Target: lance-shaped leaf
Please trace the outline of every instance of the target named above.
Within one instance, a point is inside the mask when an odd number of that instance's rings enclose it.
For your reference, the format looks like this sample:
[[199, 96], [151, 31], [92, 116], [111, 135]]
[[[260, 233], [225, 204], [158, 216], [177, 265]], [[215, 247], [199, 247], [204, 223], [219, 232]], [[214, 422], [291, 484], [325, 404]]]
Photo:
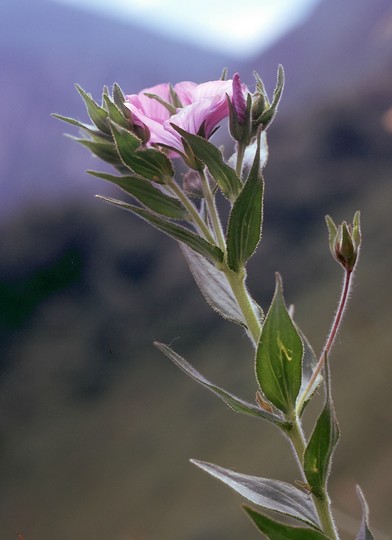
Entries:
[[218, 269], [203, 257], [186, 246], [182, 244], [181, 248], [190, 268], [193, 276], [199, 288], [206, 300], [211, 306], [216, 311], [225, 318], [246, 327], [246, 322], [242, 312], [234, 296], [228, 281], [224, 273]]
[[99, 130], [106, 134], [110, 134], [110, 124], [108, 118], [108, 112], [104, 108], [100, 106], [92, 99], [91, 95], [87, 93], [78, 85], [76, 85], [76, 88], [82, 97], [84, 101], [89, 115], [94, 124], [96, 125]]
[[52, 114], [52, 116], [71, 125], [78, 127], [88, 134], [96, 140], [102, 139], [105, 140], [105, 136], [110, 142], [111, 139], [99, 130], [93, 125], [83, 123], [75, 119], [57, 114]]
[[178, 241], [184, 243], [202, 255], [217, 263], [221, 263], [223, 259], [223, 253], [220, 248], [210, 243], [188, 229], [165, 219], [148, 210], [134, 205], [128, 204], [122, 201], [108, 197], [97, 195], [97, 197], [109, 203], [129, 211], [148, 222], [159, 230]]
[[71, 139], [81, 144], [86, 147], [95, 155], [101, 159], [114, 166], [118, 168], [124, 168], [115, 146], [112, 142], [102, 139], [101, 141], [75, 137], [70, 135], [66, 135]]
[[168, 196], [158, 189], [149, 181], [139, 177], [130, 175], [124, 176], [117, 176], [95, 171], [86, 171], [90, 174], [108, 181], [120, 187], [125, 191], [136, 199], [147, 208], [159, 214], [173, 219], [186, 220], [190, 218], [188, 211], [183, 206], [179, 200], [173, 197]]
[[357, 494], [361, 504], [362, 508], [362, 519], [360, 529], [356, 537], [356, 540], [374, 540], [374, 538], [368, 527], [368, 506], [364, 496], [360, 487], [358, 485], [356, 488]]
[[251, 502], [259, 506], [291, 517], [295, 519], [306, 523], [314, 528], [319, 529], [318, 521], [311, 501], [306, 494], [294, 486], [285, 482], [241, 474], [210, 463], [194, 460], [190, 461], [214, 477], [220, 480]]
[[327, 480], [329, 476], [332, 456], [339, 439], [339, 427], [337, 421], [332, 399], [328, 371], [328, 360], [325, 364], [326, 390], [326, 403], [317, 421], [305, 451], [304, 458], [304, 471], [308, 482], [312, 492], [315, 496], [321, 499], [325, 498]]
[[249, 507], [243, 506], [244, 509], [258, 530], [265, 534], [270, 540], [329, 540], [323, 533], [313, 529], [300, 527], [295, 527], [275, 521]]
[[171, 161], [161, 152], [152, 148], [146, 149], [141, 149], [141, 142], [139, 138], [128, 130], [116, 124], [112, 123], [112, 132], [119, 155], [124, 164], [133, 172], [155, 182], [164, 183], [167, 177], [172, 177], [174, 173]]
[[286, 414], [290, 413], [294, 410], [296, 399], [300, 389], [303, 351], [302, 341], [285, 305], [283, 296], [281, 278], [277, 274], [275, 292], [273, 300], [262, 329], [259, 343], [256, 354], [256, 376], [261, 389], [265, 396], [280, 410]]
[[203, 138], [197, 135], [191, 134], [178, 127], [173, 124], [173, 128], [179, 133], [187, 143], [196, 157], [206, 165], [210, 173], [223, 193], [229, 200], [234, 201], [241, 189], [242, 185], [234, 169], [229, 166], [223, 159], [222, 155], [218, 148]]
[[165, 344], [155, 342], [154, 345], [169, 358], [173, 361], [173, 363], [194, 380], [212, 392], [225, 402], [231, 409], [237, 412], [255, 417], [262, 418], [276, 424], [286, 427], [286, 423], [280, 417], [257, 406], [247, 402], [216, 385], [207, 379], [182, 357]]
[[233, 271], [238, 272], [253, 254], [261, 238], [261, 234], [263, 210], [263, 201], [264, 183], [260, 166], [260, 136], [259, 138], [253, 164], [248, 177], [240, 193], [234, 203], [229, 218], [227, 236], [227, 264]]

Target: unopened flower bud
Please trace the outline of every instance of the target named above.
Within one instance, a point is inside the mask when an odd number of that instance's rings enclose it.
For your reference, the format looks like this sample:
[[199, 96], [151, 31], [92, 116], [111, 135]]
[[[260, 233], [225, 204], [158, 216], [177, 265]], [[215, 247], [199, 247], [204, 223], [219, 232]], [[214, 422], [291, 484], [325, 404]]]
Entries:
[[228, 97], [229, 117], [229, 122], [231, 135], [236, 141], [248, 144], [250, 139], [251, 117], [251, 105], [252, 99], [248, 92], [246, 100], [243, 93], [246, 92], [246, 88], [240, 81], [239, 73], [235, 73], [232, 82], [232, 99]]
[[337, 227], [330, 216], [326, 216], [326, 220], [329, 231], [329, 243], [331, 252], [336, 261], [340, 263], [347, 271], [351, 271], [354, 269], [358, 256], [361, 243], [360, 216], [359, 210], [354, 214], [353, 224], [348, 224], [344, 221]]

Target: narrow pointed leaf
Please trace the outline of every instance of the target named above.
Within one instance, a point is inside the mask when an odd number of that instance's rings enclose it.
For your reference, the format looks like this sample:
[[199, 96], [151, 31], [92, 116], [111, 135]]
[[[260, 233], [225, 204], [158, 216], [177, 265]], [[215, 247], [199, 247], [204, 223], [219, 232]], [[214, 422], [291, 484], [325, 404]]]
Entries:
[[173, 219], [184, 220], [189, 219], [189, 214], [178, 199], [168, 196], [158, 189], [149, 181], [139, 177], [130, 175], [126, 176], [116, 176], [104, 173], [93, 171], [87, 171], [88, 173], [117, 185], [136, 199], [147, 208], [159, 214]]
[[263, 199], [264, 183], [260, 167], [260, 139], [259, 139], [252, 167], [248, 177], [240, 193], [234, 203], [229, 218], [227, 234], [227, 261], [228, 265], [233, 271], [238, 272], [253, 254], [260, 240], [261, 236], [263, 209]]
[[223, 253], [219, 247], [211, 244], [199, 236], [188, 229], [160, 217], [146, 209], [145, 209], [118, 200], [98, 195], [97, 197], [114, 205], [130, 211], [169, 236], [180, 242], [184, 243], [202, 255], [208, 258], [214, 262], [221, 263], [223, 259]]
[[225, 318], [246, 327], [246, 323], [242, 313], [234, 296], [228, 281], [224, 273], [218, 269], [202, 256], [187, 247], [184, 244], [181, 248], [196, 282], [203, 295], [212, 308]]
[[291, 517], [297, 520], [304, 522], [317, 529], [319, 529], [318, 521], [311, 501], [306, 494], [294, 486], [285, 482], [257, 477], [238, 473], [213, 464], [195, 460], [190, 461], [214, 477], [220, 480], [251, 502], [259, 506]]
[[285, 305], [283, 296], [281, 278], [277, 274], [275, 294], [269, 311], [265, 320], [256, 354], [256, 376], [262, 391], [269, 401], [286, 414], [294, 410], [297, 396], [301, 386], [301, 377], [303, 350], [302, 341]]
[[[304, 471], [308, 482], [312, 492], [315, 496], [321, 499], [325, 498], [327, 480], [329, 476], [332, 456], [339, 439], [339, 429], [331, 395], [328, 373], [326, 371], [326, 383], [327, 393], [325, 405], [317, 421], [305, 451], [304, 458]], [[328, 370], [328, 361], [325, 364], [325, 370]]]
[[79, 85], [76, 85], [77, 90], [82, 97], [84, 101], [89, 115], [94, 124], [100, 129], [103, 133], [110, 134], [110, 126], [108, 118], [108, 112], [104, 108], [99, 106], [92, 98], [90, 94], [86, 93]]
[[323, 533], [313, 529], [300, 527], [295, 527], [275, 521], [249, 507], [243, 506], [244, 509], [258, 530], [265, 534], [269, 540], [329, 540]]
[[68, 137], [77, 142], [88, 148], [92, 153], [101, 159], [117, 167], [122, 165], [122, 161], [121, 161], [114, 144], [108, 141], [96, 141], [67, 135]]
[[103, 138], [104, 134], [93, 125], [83, 123], [75, 119], [57, 114], [52, 114], [52, 116], [71, 125], [78, 127], [96, 139], [99, 138]]
[[173, 125], [174, 129], [176, 129], [188, 144], [196, 157], [206, 165], [211, 175], [214, 179], [224, 195], [230, 200], [234, 201], [240, 191], [242, 186], [241, 182], [236, 173], [223, 159], [222, 154], [218, 148], [200, 136], [191, 134]]
[[173, 361], [175, 365], [194, 380], [209, 390], [221, 399], [234, 411], [256, 417], [262, 418], [271, 422], [284, 426], [285, 422], [278, 416], [261, 409], [260, 407], [247, 402], [214, 384], [207, 379], [182, 357], [165, 344], [155, 342], [154, 345], [169, 358]]
[[356, 537], [356, 540], [374, 540], [374, 538], [368, 527], [368, 506], [362, 491], [358, 485], [356, 489], [358, 497], [360, 500], [362, 508], [362, 520], [361, 524], [360, 529]]
[[280, 101], [284, 86], [285, 79], [284, 76], [284, 70], [282, 65], [279, 65], [278, 70], [277, 77], [277, 81], [273, 96], [273, 100], [269, 107], [265, 111], [260, 117], [259, 122], [265, 127], [271, 123], [275, 117], [277, 112], [278, 106]]
[[116, 124], [112, 123], [112, 132], [118, 152], [124, 164], [133, 172], [147, 179], [160, 183], [164, 183], [167, 177], [172, 177], [174, 173], [171, 161], [161, 152], [152, 148], [142, 149], [140, 139], [129, 131]]

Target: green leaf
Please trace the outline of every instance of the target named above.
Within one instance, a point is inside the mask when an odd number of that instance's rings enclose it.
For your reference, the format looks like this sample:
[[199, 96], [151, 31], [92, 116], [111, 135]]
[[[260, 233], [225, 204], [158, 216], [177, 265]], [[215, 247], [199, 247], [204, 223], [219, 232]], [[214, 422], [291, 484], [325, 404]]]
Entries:
[[374, 540], [374, 538], [368, 527], [368, 506], [364, 496], [360, 487], [357, 485], [356, 489], [358, 497], [360, 500], [362, 508], [362, 520], [361, 524], [360, 529], [356, 537], [356, 540]]
[[67, 117], [57, 114], [52, 114], [52, 116], [58, 119], [74, 126], [78, 127], [87, 133], [96, 140], [101, 139], [105, 137], [105, 135], [93, 125], [86, 124], [69, 117]]
[[100, 130], [104, 133], [110, 135], [111, 132], [108, 117], [108, 112], [104, 108], [99, 106], [92, 98], [90, 94], [86, 93], [80, 86], [76, 84], [76, 88], [79, 93], [82, 97], [84, 101], [89, 115], [91, 119], [96, 126]]
[[206, 165], [210, 173], [223, 193], [229, 200], [234, 201], [241, 189], [242, 185], [234, 169], [224, 162], [223, 157], [218, 148], [202, 137], [191, 134], [174, 125], [173, 128], [180, 133], [187, 143], [196, 157]]
[[301, 375], [303, 351], [302, 341], [285, 305], [283, 296], [281, 278], [277, 274], [275, 292], [273, 300], [263, 326], [256, 354], [256, 376], [261, 389], [265, 396], [280, 410], [286, 414], [290, 414], [294, 409], [297, 396], [301, 386]]
[[211, 244], [199, 236], [188, 229], [160, 217], [148, 210], [108, 197], [98, 195], [97, 197], [105, 201], [114, 205], [130, 211], [174, 239], [187, 245], [197, 252], [215, 262], [220, 264], [223, 260], [223, 253], [219, 247]]
[[128, 130], [116, 124], [112, 123], [112, 132], [118, 152], [124, 164], [133, 172], [147, 179], [160, 183], [165, 183], [168, 177], [172, 177], [174, 173], [173, 167], [171, 161], [161, 152], [152, 148], [146, 149], [141, 148], [141, 142], [139, 138]]
[[235, 298], [225, 274], [214, 266], [206, 259], [186, 246], [181, 248], [196, 282], [203, 295], [212, 308], [225, 318], [246, 327], [246, 322]]
[[139, 177], [130, 175], [126, 176], [116, 176], [104, 173], [93, 171], [86, 171], [92, 175], [101, 178], [119, 186], [125, 191], [136, 199], [147, 208], [159, 214], [173, 219], [186, 220], [190, 218], [189, 214], [178, 199], [169, 196], [165, 194], [160, 190], [153, 186], [149, 181]]
[[263, 211], [263, 201], [264, 183], [260, 167], [260, 136], [259, 136], [253, 164], [248, 177], [240, 193], [234, 203], [229, 218], [227, 234], [227, 261], [228, 265], [233, 271], [238, 272], [253, 254], [261, 238], [261, 234]]
[[119, 157], [114, 144], [108, 141], [95, 141], [87, 139], [82, 138], [78, 138], [73, 136], [68, 135], [68, 137], [77, 142], [88, 148], [92, 153], [101, 159], [117, 167], [123, 165]]
[[247, 402], [214, 384], [208, 380], [202, 375], [190, 364], [182, 357], [165, 344], [155, 342], [154, 345], [169, 358], [173, 361], [175, 365], [194, 380], [209, 390], [221, 399], [234, 411], [256, 417], [262, 418], [276, 424], [285, 426], [285, 422], [278, 416], [268, 412], [255, 405]]
[[195, 460], [190, 461], [214, 477], [220, 480], [248, 500], [255, 504], [268, 510], [275, 511], [306, 523], [314, 528], [319, 529], [318, 521], [311, 501], [306, 494], [294, 486], [285, 482], [257, 477], [238, 473], [213, 464]]
[[326, 485], [330, 470], [332, 456], [339, 439], [339, 429], [331, 395], [328, 371], [328, 363], [326, 360], [325, 367], [327, 396], [325, 405], [317, 421], [305, 451], [304, 458], [304, 471], [311, 490], [314, 495], [320, 499], [325, 499]]
[[244, 505], [244, 509], [259, 531], [263, 533], [271, 540], [329, 540], [326, 536], [320, 532], [309, 528], [295, 527], [275, 521], [268, 517], [255, 511], [255, 510]]

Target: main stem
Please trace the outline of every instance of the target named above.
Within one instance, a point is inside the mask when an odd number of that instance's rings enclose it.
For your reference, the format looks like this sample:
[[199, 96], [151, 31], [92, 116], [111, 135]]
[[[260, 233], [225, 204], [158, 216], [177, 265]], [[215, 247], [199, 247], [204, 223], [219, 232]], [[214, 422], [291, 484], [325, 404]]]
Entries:
[[[332, 540], [339, 540], [339, 536], [331, 513], [329, 496], [324, 489], [323, 497], [320, 498], [312, 494], [312, 499], [320, 524], [322, 531]], [[303, 467], [303, 459], [307, 443], [304, 435], [300, 421], [296, 415], [291, 421], [292, 425], [291, 430], [287, 433], [295, 453], [303, 481], [306, 485], [307, 481]]]
[[239, 272], [235, 272], [228, 268], [227, 267], [224, 271], [231, 287], [232, 291], [243, 314], [251, 340], [256, 348], [260, 338], [261, 328], [261, 323], [258, 316], [256, 314], [252, 300], [246, 288], [245, 281], [246, 274], [244, 269]]

